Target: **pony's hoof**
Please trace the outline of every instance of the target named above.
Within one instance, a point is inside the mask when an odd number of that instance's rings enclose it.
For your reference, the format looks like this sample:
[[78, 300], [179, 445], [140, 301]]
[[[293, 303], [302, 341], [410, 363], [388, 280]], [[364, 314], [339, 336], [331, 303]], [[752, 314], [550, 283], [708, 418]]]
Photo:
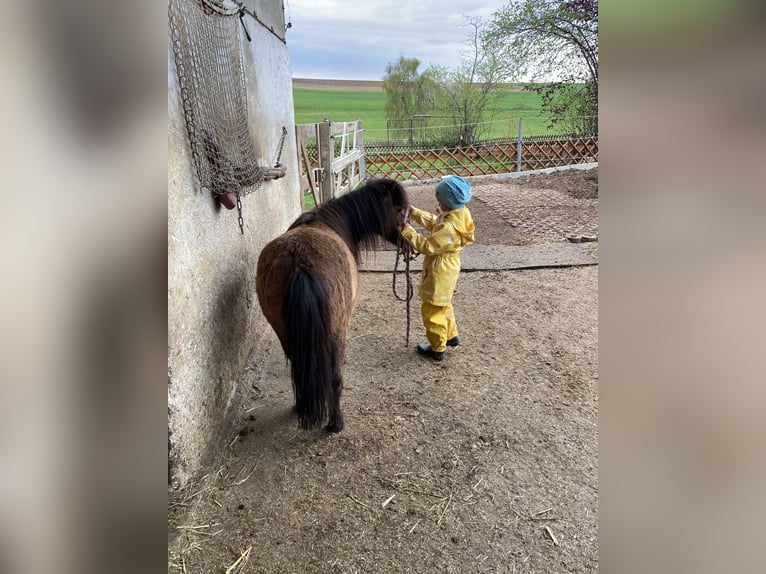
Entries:
[[326, 428], [327, 431], [333, 433], [337, 433], [342, 431], [344, 427], [344, 422], [342, 418], [339, 418], [331, 421]]

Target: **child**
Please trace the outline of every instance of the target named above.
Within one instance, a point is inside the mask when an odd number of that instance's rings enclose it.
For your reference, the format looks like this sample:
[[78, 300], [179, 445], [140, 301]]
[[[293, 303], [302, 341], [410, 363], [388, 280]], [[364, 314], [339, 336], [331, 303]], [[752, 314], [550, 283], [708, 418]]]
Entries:
[[420, 288], [422, 317], [429, 344], [418, 344], [417, 352], [438, 361], [443, 360], [447, 346], [455, 347], [461, 344], [451, 301], [460, 270], [460, 251], [466, 246], [474, 243], [474, 224], [470, 212], [466, 206], [472, 196], [470, 182], [459, 176], [448, 176], [437, 184], [435, 194], [441, 213], [436, 215], [414, 208], [409, 217], [430, 232], [427, 237], [420, 234], [406, 222], [401, 234], [414, 249], [425, 255]]

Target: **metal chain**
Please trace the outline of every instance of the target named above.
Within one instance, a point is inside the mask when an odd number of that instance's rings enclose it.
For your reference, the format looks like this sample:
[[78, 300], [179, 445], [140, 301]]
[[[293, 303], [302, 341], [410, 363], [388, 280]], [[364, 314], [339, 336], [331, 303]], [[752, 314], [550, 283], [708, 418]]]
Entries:
[[274, 163], [274, 167], [278, 166], [280, 161], [287, 135], [287, 129], [284, 125], [282, 128], [282, 134], [275, 162]]
[[[287, 129], [284, 125], [282, 128], [282, 133], [274, 165], [276, 168], [279, 164], [284, 147], [287, 134]], [[242, 212], [241, 191], [239, 190], [235, 192], [237, 197], [238, 222], [242, 236], [244, 234], [244, 222]], [[246, 194], [259, 188], [263, 181], [264, 170], [260, 168], [260, 176], [257, 181]]]
[[244, 222], [242, 213], [242, 209], [241, 196], [238, 190], [236, 193], [237, 202], [236, 202], [238, 213], [238, 221], [240, 229], [242, 235], [244, 235]]

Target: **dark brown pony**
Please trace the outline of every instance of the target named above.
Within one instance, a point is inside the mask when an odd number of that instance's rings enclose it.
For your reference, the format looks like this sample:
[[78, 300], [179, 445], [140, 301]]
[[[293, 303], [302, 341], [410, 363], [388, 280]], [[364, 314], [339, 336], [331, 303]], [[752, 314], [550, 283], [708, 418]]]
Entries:
[[379, 236], [396, 245], [400, 235], [400, 222], [409, 202], [406, 192], [400, 184], [390, 179], [369, 180], [362, 188], [334, 199], [299, 217], [285, 233], [268, 243], [263, 249], [258, 260], [256, 285], [259, 302], [265, 316], [277, 335], [290, 364], [296, 411], [301, 428], [308, 430], [321, 426], [328, 418], [327, 431], [340, 432], [344, 425], [340, 402], [343, 383], [342, 367], [345, 357], [347, 332], [351, 316], [359, 295], [359, 264], [361, 251], [373, 250]]

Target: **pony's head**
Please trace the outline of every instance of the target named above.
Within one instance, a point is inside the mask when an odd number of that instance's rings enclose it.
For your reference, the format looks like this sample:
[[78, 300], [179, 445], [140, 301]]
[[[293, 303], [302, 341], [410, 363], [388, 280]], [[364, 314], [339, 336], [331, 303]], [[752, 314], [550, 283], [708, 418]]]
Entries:
[[390, 178], [370, 179], [360, 188], [333, 199], [298, 217], [289, 228], [291, 229], [303, 225], [326, 225], [343, 238], [358, 262], [361, 250], [375, 250], [378, 237], [382, 237], [394, 245], [398, 244], [404, 214], [410, 205], [408, 196], [401, 184]]
[[395, 246], [399, 240], [403, 216], [410, 204], [407, 193], [403, 186], [395, 180], [386, 178], [370, 179], [362, 189], [366, 193], [374, 196], [383, 208], [379, 219], [380, 225], [379, 234]]

